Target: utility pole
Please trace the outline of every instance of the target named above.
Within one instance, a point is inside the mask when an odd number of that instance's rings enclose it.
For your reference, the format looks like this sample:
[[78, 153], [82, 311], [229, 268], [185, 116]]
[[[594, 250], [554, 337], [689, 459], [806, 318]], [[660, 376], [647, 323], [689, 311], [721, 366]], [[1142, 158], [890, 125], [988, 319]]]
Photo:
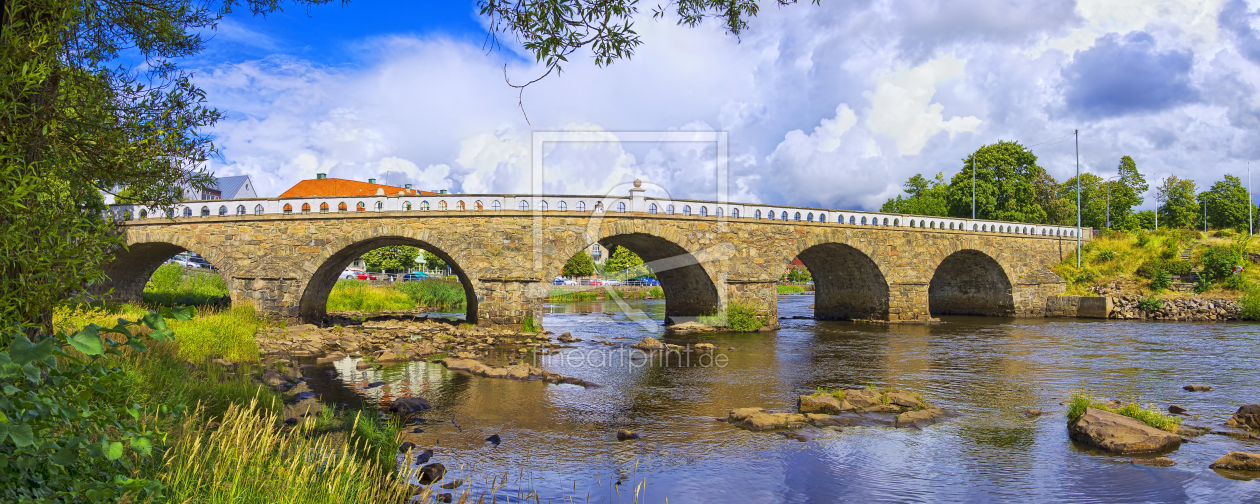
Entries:
[[1251, 181], [1249, 167], [1249, 161], [1247, 167], [1249, 206], [1249, 236], [1254, 235], [1253, 212], [1253, 203], [1252, 196]]
[[973, 194], [972, 211], [972, 220], [974, 221], [976, 218], [976, 174], [974, 164], [974, 153], [970, 158], [970, 162], [973, 175], [973, 179], [972, 190]]
[[1079, 130], [1074, 130], [1076, 149], [1076, 175], [1077, 197], [1077, 211], [1078, 221], [1076, 237], [1077, 237], [1077, 251], [1076, 255], [1077, 261], [1077, 268], [1081, 268], [1081, 235], [1082, 229], [1081, 222], [1081, 185], [1079, 161]]
[[1208, 231], [1207, 216], [1206, 211], [1206, 207], [1208, 199], [1207, 193], [1205, 191], [1203, 199], [1203, 208], [1204, 212], [1203, 216], [1204, 224], [1204, 230], [1205, 236]]

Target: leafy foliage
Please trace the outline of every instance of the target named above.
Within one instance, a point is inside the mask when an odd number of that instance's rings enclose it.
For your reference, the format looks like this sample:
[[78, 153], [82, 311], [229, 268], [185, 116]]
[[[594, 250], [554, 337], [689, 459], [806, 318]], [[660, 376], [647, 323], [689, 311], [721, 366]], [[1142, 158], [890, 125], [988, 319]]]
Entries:
[[985, 219], [1035, 223], [1046, 222], [1047, 214], [1036, 186], [1046, 171], [1036, 164], [1037, 158], [1032, 152], [1017, 142], [1000, 141], [994, 144], [983, 146], [963, 161], [963, 169], [951, 179], [949, 195], [949, 215], [959, 217], [970, 217], [972, 213], [972, 198], [973, 170], [975, 174], [975, 214], [977, 219]]
[[1163, 301], [1152, 296], [1147, 296], [1140, 299], [1138, 305], [1139, 309], [1146, 312], [1154, 312], [1163, 309], [1164, 305]]
[[1194, 181], [1186, 179], [1180, 179], [1175, 176], [1168, 176], [1157, 189], [1157, 197], [1160, 228], [1190, 228], [1200, 221], [1199, 205], [1196, 201], [1197, 186]]
[[1203, 272], [1200, 274], [1205, 276], [1210, 280], [1223, 280], [1233, 275], [1233, 268], [1242, 264], [1242, 256], [1237, 251], [1230, 247], [1218, 246], [1208, 247], [1202, 256]]
[[213, 272], [203, 270], [187, 269], [177, 264], [164, 264], [156, 270], [145, 287], [142, 298], [146, 304], [167, 306], [182, 305], [200, 305], [224, 303], [225, 298], [229, 295], [226, 284], [220, 275]]
[[617, 246], [612, 252], [609, 258], [604, 265], [605, 272], [612, 278], [623, 280], [646, 277], [655, 278], [653, 271], [639, 256], [625, 247]]
[[420, 255], [420, 249], [408, 246], [389, 246], [372, 250], [362, 255], [362, 259], [369, 270], [376, 271], [410, 271], [415, 268], [417, 259]]
[[765, 325], [765, 320], [757, 316], [754, 308], [736, 303], [728, 303], [726, 317], [726, 325], [730, 330], [738, 332], [750, 332], [758, 330]]
[[[1248, 193], [1240, 178], [1232, 175], [1225, 175], [1224, 180], [1216, 182], [1210, 189], [1198, 195], [1198, 203], [1202, 206], [1206, 201], [1206, 210], [1209, 228], [1233, 229], [1243, 233], [1247, 230], [1249, 214]], [[1202, 226], [1201, 217], [1203, 213], [1199, 212], [1195, 214], [1200, 220], [1198, 227]]]
[[562, 268], [562, 275], [568, 277], [586, 277], [594, 274], [595, 270], [595, 266], [589, 254], [583, 249], [569, 259]]
[[1152, 276], [1150, 286], [1156, 292], [1168, 289], [1172, 284], [1172, 280], [1171, 276], [1167, 271], [1159, 270]]
[[904, 197], [900, 195], [885, 202], [881, 208], [881, 212], [932, 216], [947, 216], [950, 185], [944, 182], [943, 173], [938, 173], [934, 179], [929, 181], [920, 174], [913, 175], [903, 186], [904, 191], [908, 196]]
[[[127, 493], [160, 497], [161, 484], [132, 475], [134, 466], [153, 456], [154, 445], [162, 442], [166, 434], [145, 422], [152, 417], [179, 413], [164, 407], [147, 411], [137, 404], [121, 405], [91, 400], [95, 394], [118, 387], [125, 376], [117, 367], [108, 365], [108, 357], [119, 358], [125, 346], [136, 352], [147, 351], [146, 342], [171, 340], [172, 336], [164, 317], [189, 320], [188, 309], [166, 309], [162, 314], [150, 313], [137, 322], [121, 320], [108, 329], [93, 324], [72, 335], [63, 332], [31, 338], [11, 329], [0, 336], [0, 343], [7, 349], [0, 352], [0, 379], [5, 393], [0, 402], [0, 465], [0, 498], [6, 502], [27, 501], [69, 502], [115, 500]], [[142, 323], [148, 331], [134, 329]]]
[[1185, 276], [1190, 274], [1194, 265], [1188, 261], [1176, 260], [1152, 259], [1144, 262], [1135, 270], [1135, 274], [1140, 277], [1153, 279], [1158, 273], [1162, 272], [1171, 275]]
[[448, 268], [447, 263], [442, 259], [436, 255], [426, 250], [421, 251], [426, 267], [426, 268], [433, 269], [444, 270]]

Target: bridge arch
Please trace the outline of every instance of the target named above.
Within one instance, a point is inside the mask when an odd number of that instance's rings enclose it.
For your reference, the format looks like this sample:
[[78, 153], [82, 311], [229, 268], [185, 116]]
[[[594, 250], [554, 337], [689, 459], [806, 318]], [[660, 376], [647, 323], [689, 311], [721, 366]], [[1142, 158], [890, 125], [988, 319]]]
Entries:
[[882, 270], [868, 254], [848, 244], [832, 242], [814, 244], [796, 255], [811, 273], [815, 288], [815, 318], [822, 320], [889, 320], [889, 285]]
[[1015, 307], [1012, 282], [1005, 268], [989, 254], [976, 249], [962, 249], [946, 256], [935, 269], [928, 288], [929, 310], [932, 316], [956, 315], [1015, 316]]
[[365, 253], [382, 247], [397, 246], [411, 246], [433, 253], [446, 263], [457, 276], [464, 289], [466, 302], [466, 322], [477, 323], [478, 305], [475, 289], [469, 277], [455, 258], [446, 250], [427, 241], [415, 237], [392, 234], [382, 234], [377, 236], [359, 237], [349, 237], [336, 240], [325, 246], [314, 263], [319, 265], [310, 275], [305, 284], [298, 306], [298, 313], [301, 318], [309, 322], [318, 322], [327, 316], [327, 302], [333, 288], [339, 279], [340, 275], [355, 258]]
[[213, 266], [228, 286], [229, 293], [235, 292], [232, 286], [231, 262], [224, 257], [217, 248], [200, 246], [189, 242], [183, 235], [175, 233], [161, 233], [155, 236], [139, 236], [133, 239], [129, 236], [127, 247], [115, 252], [113, 260], [102, 268], [106, 279], [88, 289], [95, 294], [104, 294], [112, 289], [109, 298], [115, 301], [141, 303], [145, 287], [156, 270], [168, 260], [180, 253], [187, 251], [195, 253]]

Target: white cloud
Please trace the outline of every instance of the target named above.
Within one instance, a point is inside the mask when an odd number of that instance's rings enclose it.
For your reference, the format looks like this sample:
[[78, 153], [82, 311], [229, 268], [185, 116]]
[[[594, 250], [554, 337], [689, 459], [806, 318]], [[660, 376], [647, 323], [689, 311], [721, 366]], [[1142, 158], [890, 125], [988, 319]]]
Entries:
[[944, 106], [939, 103], [931, 103], [938, 83], [962, 76], [965, 62], [951, 58], [940, 58], [909, 70], [891, 73], [880, 80], [872, 99], [872, 110], [867, 122], [872, 130], [895, 137], [899, 152], [904, 155], [918, 155], [930, 137], [941, 131], [947, 131], [952, 139], [955, 133], [976, 131], [982, 124], [981, 120], [973, 116], [955, 117], [945, 121], [942, 113]]

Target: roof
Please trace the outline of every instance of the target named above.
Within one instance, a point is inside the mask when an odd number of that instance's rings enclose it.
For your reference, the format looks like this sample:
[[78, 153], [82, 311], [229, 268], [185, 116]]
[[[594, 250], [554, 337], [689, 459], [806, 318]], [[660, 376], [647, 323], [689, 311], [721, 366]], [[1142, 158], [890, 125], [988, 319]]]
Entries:
[[279, 198], [294, 197], [333, 197], [356, 196], [369, 196], [376, 195], [379, 189], [386, 195], [397, 195], [400, 191], [405, 195], [437, 195], [441, 193], [421, 191], [394, 186], [343, 179], [333, 178], [313, 179], [302, 180], [281, 194]]
[[221, 195], [229, 195], [234, 197], [237, 194], [244, 183], [249, 180], [248, 175], [239, 175], [241, 176], [219, 177], [216, 179], [217, 189]]

